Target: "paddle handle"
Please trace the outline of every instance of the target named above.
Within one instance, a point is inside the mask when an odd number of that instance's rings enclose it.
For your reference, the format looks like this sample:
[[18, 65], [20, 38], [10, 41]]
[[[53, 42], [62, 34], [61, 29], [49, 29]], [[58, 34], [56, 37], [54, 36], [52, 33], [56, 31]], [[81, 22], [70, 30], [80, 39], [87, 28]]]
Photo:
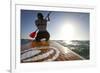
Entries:
[[39, 30], [37, 29], [36, 29], [35, 32]]
[[51, 13], [51, 11], [50, 11], [45, 18], [45, 19], [49, 17]]

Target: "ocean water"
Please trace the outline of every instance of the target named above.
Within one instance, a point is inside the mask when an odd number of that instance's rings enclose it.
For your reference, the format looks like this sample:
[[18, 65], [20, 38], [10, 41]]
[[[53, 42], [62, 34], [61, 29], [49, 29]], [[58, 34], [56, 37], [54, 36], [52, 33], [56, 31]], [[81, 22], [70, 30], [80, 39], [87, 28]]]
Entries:
[[57, 42], [65, 47], [66, 47], [78, 54], [86, 59], [90, 59], [90, 41], [88, 40], [73, 40], [68, 42], [67, 40], [67, 42], [64, 40], [61, 40], [57, 41]]
[[21, 45], [27, 44], [28, 43], [33, 41], [29, 39], [28, 39], [21, 39]]

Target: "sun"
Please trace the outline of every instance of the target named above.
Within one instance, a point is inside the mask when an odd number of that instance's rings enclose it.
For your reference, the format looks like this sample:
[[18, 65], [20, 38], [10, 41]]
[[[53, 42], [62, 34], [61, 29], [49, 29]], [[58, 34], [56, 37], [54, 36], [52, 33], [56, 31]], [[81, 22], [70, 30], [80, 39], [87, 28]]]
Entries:
[[61, 35], [62, 39], [67, 40], [72, 40], [76, 37], [74, 37], [75, 33], [75, 26], [72, 25], [74, 24], [69, 23], [65, 23], [61, 28]]

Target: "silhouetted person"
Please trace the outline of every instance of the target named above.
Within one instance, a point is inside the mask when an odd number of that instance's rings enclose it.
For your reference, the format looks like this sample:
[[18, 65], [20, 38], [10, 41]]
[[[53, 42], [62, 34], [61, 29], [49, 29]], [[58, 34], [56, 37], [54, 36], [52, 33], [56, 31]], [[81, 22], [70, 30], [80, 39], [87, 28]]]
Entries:
[[44, 18], [42, 13], [38, 13], [37, 16], [38, 19], [35, 21], [35, 25], [36, 25], [38, 30], [37, 35], [35, 39], [35, 40], [39, 42], [40, 41], [42, 40], [40, 39], [46, 39], [44, 40], [48, 41], [50, 37], [50, 35], [47, 30], [47, 22], [50, 21], [49, 16], [49, 14]]

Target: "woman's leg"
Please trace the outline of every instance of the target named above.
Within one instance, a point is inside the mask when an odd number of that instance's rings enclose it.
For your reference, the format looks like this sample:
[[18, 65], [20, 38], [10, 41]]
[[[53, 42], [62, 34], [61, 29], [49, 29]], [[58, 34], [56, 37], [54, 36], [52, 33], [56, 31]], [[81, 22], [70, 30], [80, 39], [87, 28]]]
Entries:
[[50, 37], [50, 35], [48, 31], [45, 31], [45, 35], [44, 33], [45, 37], [43, 37], [47, 40], [45, 41], [48, 41]]
[[41, 32], [38, 32], [36, 38], [34, 39], [38, 42], [42, 41], [41, 40]]

